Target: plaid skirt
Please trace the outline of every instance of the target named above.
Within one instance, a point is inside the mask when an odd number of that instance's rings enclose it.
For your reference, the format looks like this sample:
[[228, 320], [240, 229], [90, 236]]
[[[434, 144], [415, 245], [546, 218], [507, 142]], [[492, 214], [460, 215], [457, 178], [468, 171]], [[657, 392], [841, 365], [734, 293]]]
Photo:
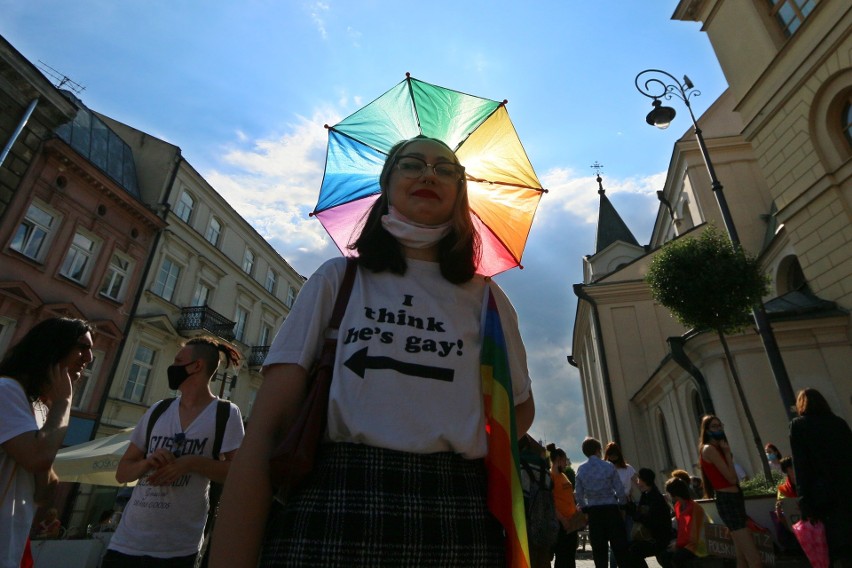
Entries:
[[502, 527], [488, 511], [486, 505], [486, 476], [483, 460], [467, 460], [453, 453], [415, 454], [356, 444], [340, 443], [322, 446], [313, 474], [306, 485], [283, 505], [276, 502], [267, 522], [259, 566], [368, 566], [505, 567], [505, 547]]
[[747, 527], [747, 516], [743, 494], [741, 490], [735, 493], [715, 491], [715, 500], [717, 511], [723, 522], [729, 530], [733, 531], [742, 529]]

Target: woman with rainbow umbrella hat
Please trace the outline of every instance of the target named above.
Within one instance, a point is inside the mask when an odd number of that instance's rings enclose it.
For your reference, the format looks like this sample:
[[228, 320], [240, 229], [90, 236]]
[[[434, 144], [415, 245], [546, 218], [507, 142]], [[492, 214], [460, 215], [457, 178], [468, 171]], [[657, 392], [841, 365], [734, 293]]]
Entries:
[[[400, 85], [330, 129], [326, 175], [315, 212], [342, 251], [355, 259], [328, 260], [307, 281], [269, 351], [263, 370], [264, 379], [241, 450], [231, 468], [214, 537], [212, 566], [284, 566], [530, 566], [517, 464], [517, 440], [533, 422], [534, 405], [525, 352], [513, 306], [489, 276], [518, 265], [541, 189], [505, 112], [505, 105], [406, 78]], [[304, 397], [310, 367], [322, 347], [338, 292], [350, 278], [351, 289], [338, 332], [333, 378], [329, 393], [326, 434], [312, 476], [282, 504], [270, 505], [269, 458], [283, 432], [287, 431]]]

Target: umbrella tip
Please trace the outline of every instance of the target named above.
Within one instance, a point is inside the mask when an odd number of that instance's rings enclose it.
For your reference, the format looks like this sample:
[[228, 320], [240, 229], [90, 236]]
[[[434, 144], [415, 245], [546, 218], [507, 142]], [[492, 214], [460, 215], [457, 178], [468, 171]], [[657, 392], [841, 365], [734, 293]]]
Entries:
[[501, 104], [504, 106], [508, 104], [508, 100], [506, 99], [504, 99]]
[[406, 72], [405, 74], [407, 79], [411, 77], [411, 76], [410, 72]]
[[315, 216], [315, 212], [312, 211], [308, 213], [309, 217], [313, 217]]
[[328, 124], [325, 124], [323, 125], [325, 129], [329, 129], [330, 128]]

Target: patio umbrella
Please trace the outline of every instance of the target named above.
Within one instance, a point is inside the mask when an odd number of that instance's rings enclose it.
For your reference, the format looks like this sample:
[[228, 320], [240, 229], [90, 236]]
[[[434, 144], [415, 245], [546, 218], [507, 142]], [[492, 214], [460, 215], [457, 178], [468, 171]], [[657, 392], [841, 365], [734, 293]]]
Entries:
[[[64, 448], [58, 452], [53, 467], [62, 482], [76, 482], [107, 486], [124, 486], [116, 481], [115, 475], [119, 461], [124, 454], [130, 442], [130, 438], [133, 428], [128, 428], [113, 435], [95, 439], [81, 444]], [[134, 481], [125, 485], [135, 485]]]
[[311, 214], [319, 219], [342, 253], [352, 255], [347, 247], [357, 236], [366, 212], [380, 194], [379, 174], [391, 147], [398, 142], [421, 134], [441, 140], [454, 150], [466, 171], [469, 198], [474, 224], [482, 243], [482, 253], [477, 272], [486, 276], [491, 276], [519, 265], [536, 209], [544, 191], [531, 165], [506, 110], [507, 101], [500, 102], [470, 95], [420, 81], [406, 74], [406, 79], [364, 107], [328, 129], [328, 146], [325, 172], [317, 204]]

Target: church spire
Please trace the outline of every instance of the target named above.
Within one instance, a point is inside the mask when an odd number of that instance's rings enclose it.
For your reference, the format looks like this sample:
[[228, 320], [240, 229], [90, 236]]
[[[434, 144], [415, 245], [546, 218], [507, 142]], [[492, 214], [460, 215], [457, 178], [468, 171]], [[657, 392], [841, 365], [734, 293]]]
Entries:
[[595, 169], [597, 174], [596, 180], [599, 186], [598, 191], [600, 198], [599, 215], [596, 239], [595, 254], [600, 252], [616, 241], [621, 241], [633, 245], [640, 246], [634, 236], [607, 197], [602, 182], [601, 171], [604, 166], [596, 162], [591, 167]]

